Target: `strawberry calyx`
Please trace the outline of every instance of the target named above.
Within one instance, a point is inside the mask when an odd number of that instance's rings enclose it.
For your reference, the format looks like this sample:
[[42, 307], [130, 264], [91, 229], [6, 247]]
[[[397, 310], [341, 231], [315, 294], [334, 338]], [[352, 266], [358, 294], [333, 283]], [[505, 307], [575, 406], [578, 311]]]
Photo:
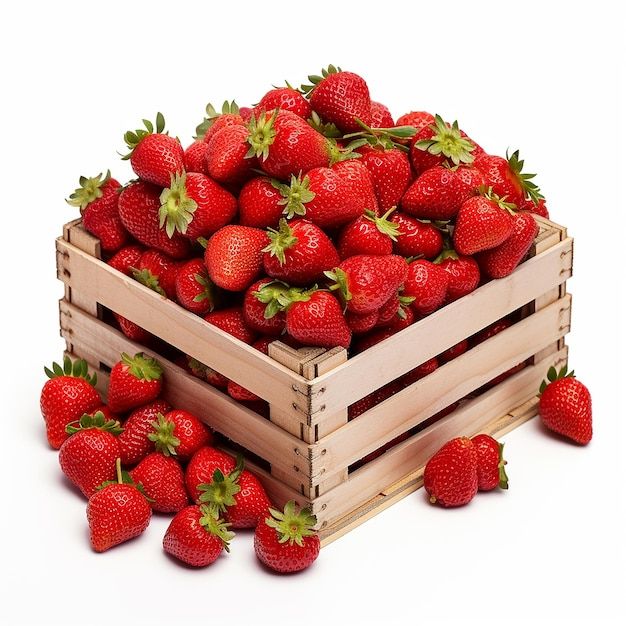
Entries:
[[574, 369], [568, 372], [567, 365], [564, 365], [558, 372], [554, 366], [550, 367], [547, 373], [547, 382], [544, 378], [540, 386], [539, 392], [539, 396], [544, 392], [547, 386], [551, 383], [563, 378], [575, 378], [575, 374]]
[[195, 281], [202, 289], [193, 299], [194, 302], [201, 302], [207, 300], [211, 303], [209, 311], [212, 311], [214, 307], [213, 304], [213, 283], [206, 277], [201, 274], [196, 273], [193, 277]]
[[474, 159], [472, 152], [476, 146], [468, 139], [462, 136], [457, 121], [451, 125], [446, 122], [437, 114], [435, 114], [435, 123], [429, 127], [433, 132], [433, 137], [419, 141], [414, 144], [417, 149], [423, 150], [435, 155], [442, 155], [448, 159], [455, 165], [462, 163], [472, 163]]
[[345, 304], [352, 299], [352, 294], [348, 285], [348, 277], [345, 271], [338, 266], [331, 271], [325, 271], [323, 274], [333, 282], [329, 287], [330, 291], [338, 291], [344, 303]]
[[135, 377], [140, 380], [144, 380], [147, 382], [160, 379], [163, 372], [162, 368], [157, 360], [142, 353], [138, 353], [131, 357], [126, 353], [122, 353], [121, 358], [121, 362], [129, 368], [129, 372]]
[[250, 145], [249, 149], [245, 156], [247, 158], [257, 157], [262, 159], [263, 161], [267, 159], [269, 155], [269, 149], [275, 140], [276, 132], [274, 125], [279, 110], [275, 109], [270, 117], [264, 111], [259, 115], [258, 120], [253, 113], [248, 124], [249, 135], [247, 140]]
[[537, 175], [533, 173], [523, 173], [524, 161], [519, 158], [519, 150], [515, 150], [509, 157], [508, 150], [506, 156], [511, 172], [517, 180], [522, 190], [525, 199], [530, 200], [537, 206], [539, 201], [545, 197], [541, 194], [540, 189], [532, 179]]
[[97, 383], [97, 374], [95, 373], [90, 375], [88, 371], [88, 366], [86, 361], [82, 359], [72, 361], [70, 357], [66, 355], [63, 360], [63, 366], [62, 366], [55, 362], [52, 363], [51, 369], [47, 367], [44, 367], [44, 371], [48, 378], [52, 379], [65, 376], [85, 379], [89, 384], [95, 387]]
[[111, 419], [107, 420], [105, 416], [101, 411], [97, 411], [93, 415], [87, 414], [83, 414], [80, 419], [67, 424], [65, 430], [69, 435], [74, 434], [82, 430], [86, 430], [95, 428], [112, 434], [116, 436], [122, 433], [124, 429], [121, 426], [120, 421]]
[[399, 318], [403, 320], [407, 318], [406, 308], [408, 308], [411, 303], [416, 299], [414, 296], [405, 296], [399, 295], [399, 304], [398, 309], [396, 314]]
[[236, 534], [229, 530], [231, 524], [225, 522], [219, 518], [218, 514], [205, 505], [201, 505], [200, 509], [202, 516], [199, 520], [199, 525], [209, 533], [221, 540], [223, 547], [226, 552], [229, 552], [229, 543], [234, 537]]
[[187, 195], [186, 184], [187, 173], [183, 171], [182, 173], [176, 173], [171, 175], [171, 183], [169, 188], [165, 188], [160, 195], [159, 224], [162, 229], [165, 225], [166, 234], [171, 238], [176, 231], [185, 234], [189, 225], [192, 221], [198, 205], [195, 201]]
[[484, 197], [512, 215], [516, 215], [517, 208], [516, 204], [506, 201], [507, 196], [500, 196], [495, 193], [492, 186], [480, 185], [477, 189], [478, 194]]
[[506, 473], [505, 466], [507, 462], [503, 457], [503, 453], [504, 443], [498, 442], [499, 456], [498, 468], [499, 472], [499, 487], [505, 490], [509, 488], [508, 481], [508, 477]]
[[154, 443], [156, 451], [160, 452], [165, 456], [176, 456], [176, 449], [180, 444], [180, 439], [174, 435], [175, 422], [167, 420], [162, 413], [157, 413], [157, 420], [150, 422], [150, 425], [154, 428], [153, 432], [148, 434], [148, 439]]
[[297, 215], [303, 217], [306, 213], [306, 204], [315, 198], [316, 193], [310, 190], [310, 179], [306, 174], [303, 179], [301, 173], [297, 176], [292, 174], [288, 185], [275, 179], [271, 179], [271, 184], [283, 196], [278, 202], [279, 205], [284, 206], [283, 213], [289, 220]]
[[330, 138], [338, 138], [342, 137], [342, 133], [333, 122], [324, 122], [316, 112], [312, 110], [311, 117], [307, 121], [310, 126], [325, 137]]
[[286, 219], [282, 218], [279, 221], [279, 226], [278, 230], [268, 227], [267, 232], [270, 242], [263, 250], [263, 252], [269, 252], [271, 256], [275, 256], [278, 260], [281, 266], [285, 264], [285, 251], [295, 246], [299, 239], [293, 234], [293, 230], [288, 224]]
[[439, 264], [448, 259], [455, 260], [459, 260], [459, 255], [454, 249], [450, 248], [445, 248], [433, 261], [434, 264]]
[[[310, 297], [310, 293], [299, 288], [290, 286], [282, 281], [274, 280], [262, 285], [253, 294], [260, 302], [267, 305], [264, 312], [264, 319], [270, 319], [278, 313], [287, 309], [293, 302], [300, 301], [307, 301]], [[312, 290], [316, 290], [316, 285]]]
[[210, 368], [203, 363], [191, 356], [187, 356], [187, 365], [190, 370], [196, 375], [205, 378]]
[[310, 84], [302, 84], [300, 88], [300, 92], [306, 96], [309, 97], [313, 89], [321, 82], [330, 75], [342, 72], [342, 70], [339, 66], [335, 66], [331, 64], [326, 68], [322, 69], [321, 75], [308, 75], [308, 79], [310, 82]]
[[213, 480], [209, 483], [203, 483], [197, 486], [198, 491], [202, 492], [199, 498], [200, 502], [206, 504], [212, 512], [221, 513], [225, 512], [228, 507], [236, 505], [235, 494], [239, 493], [241, 488], [238, 482], [244, 467], [243, 457], [238, 454], [235, 468], [229, 473], [225, 475], [220, 469], [216, 469], [213, 474]]
[[162, 113], [158, 112], [156, 116], [156, 126], [151, 121], [144, 119], [142, 120], [144, 124], [145, 128], [136, 129], [135, 131], [127, 131], [124, 135], [124, 140], [129, 150], [128, 154], [122, 156], [122, 160], [129, 160], [134, 150], [145, 137], [152, 134], [163, 134], [165, 127], [165, 121]]
[[362, 155], [358, 152], [355, 151], [368, 143], [365, 139], [357, 139], [344, 146], [340, 146], [335, 139], [328, 139], [329, 165], [330, 166], [340, 162], [353, 159], [362, 158]]
[[385, 149], [392, 149], [396, 148], [406, 152], [410, 151], [408, 147], [401, 142], [412, 137], [417, 133], [417, 129], [412, 126], [402, 126], [386, 128], [372, 128], [358, 118], [355, 118], [356, 123], [362, 127], [362, 131], [347, 134], [343, 136], [343, 139], [348, 139], [363, 140], [363, 145], [369, 144], [371, 147]]
[[283, 512], [277, 510], [273, 508], [269, 508], [270, 517], [265, 519], [265, 523], [270, 527], [275, 529], [278, 535], [278, 542], [283, 543], [296, 544], [302, 548], [304, 545], [304, 538], [316, 534], [312, 527], [318, 522], [316, 516], [312, 514], [310, 508], [305, 508], [298, 510], [294, 500], [290, 500], [286, 504]]
[[396, 209], [395, 205], [387, 211], [380, 217], [373, 211], [369, 209], [365, 211], [365, 218], [373, 222], [379, 232], [390, 237], [393, 241], [397, 241], [397, 236], [402, 234], [399, 229], [399, 225], [387, 219]]
[[124, 484], [135, 488], [145, 497], [148, 502], [154, 502], [154, 499], [148, 497], [141, 482], [135, 482], [127, 470], [122, 470], [121, 465], [121, 458], [116, 458], [116, 480], [106, 481], [96, 487], [96, 489], [100, 491], [112, 485]]
[[205, 108], [206, 114], [201, 123], [196, 128], [196, 136], [193, 138], [197, 140], [203, 139], [209, 129], [221, 115], [230, 114], [235, 115], [239, 115], [239, 107], [234, 100], [230, 102], [226, 101], [222, 104], [221, 112], [218, 112], [212, 104], [208, 103]]
[[79, 185], [66, 201], [70, 206], [79, 207], [82, 215], [84, 210], [89, 204], [103, 195], [101, 187], [111, 179], [111, 171], [108, 169], [105, 175], [101, 173], [94, 177], [88, 178], [84, 176], [80, 176], [79, 181]]
[[147, 268], [141, 269], [130, 267], [131, 274], [136, 281], [154, 291], [160, 295], [165, 297], [166, 293], [160, 285], [159, 278], [148, 269]]

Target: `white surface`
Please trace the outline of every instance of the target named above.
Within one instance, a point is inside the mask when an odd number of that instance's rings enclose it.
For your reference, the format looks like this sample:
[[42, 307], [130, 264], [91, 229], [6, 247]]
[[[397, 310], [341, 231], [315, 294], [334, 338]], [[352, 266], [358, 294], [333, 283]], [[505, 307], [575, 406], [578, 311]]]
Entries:
[[[617, 86], [624, 59], [613, 4], [543, 3], [379, 3], [368, 8], [366, 3], [178, 3], [13, 3], [5, 5], [0, 50], [3, 59], [2, 150], [4, 235], [2, 246], [4, 332], [1, 382], [5, 436], [1, 608], [2, 624], [169, 624], [188, 617], [265, 624], [277, 619], [300, 624], [406, 623], [443, 624], [616, 624], [624, 618], [624, 516], [623, 431], [624, 407], [617, 402], [618, 369], [616, 287], [625, 284], [617, 250], [624, 247], [618, 221], [625, 205], [617, 196], [624, 184], [623, 138], [616, 137], [618, 119], [623, 131], [624, 101], [618, 111]], [[99, 556], [89, 550], [83, 501], [63, 483], [55, 453], [46, 448], [38, 406], [43, 364], [60, 357], [56, 302], [63, 290], [55, 278], [54, 239], [75, 212], [63, 202], [80, 176], [108, 169], [122, 179], [130, 177], [129, 166], [118, 160], [123, 131], [163, 110], [170, 129], [186, 141], [202, 116], [205, 102], [236, 98], [241, 105], [257, 101], [268, 87], [286, 78], [297, 83], [330, 62], [364, 74], [374, 97], [388, 104], [395, 116], [411, 109], [425, 109], [459, 119], [463, 128], [490, 152], [518, 146], [546, 195], [554, 218], [567, 225], [576, 238], [571, 363], [593, 394], [595, 435], [587, 449], [570, 446], [545, 434], [536, 420], [506, 437], [511, 485], [509, 492], [480, 495], [463, 510], [446, 511], [428, 506], [421, 490], [324, 550], [314, 568], [297, 577], [281, 578], [269, 575], [256, 564], [249, 533], [235, 538], [231, 555], [201, 572], [183, 569], [165, 557], [159, 547], [168, 519], [157, 517], [139, 540]]]

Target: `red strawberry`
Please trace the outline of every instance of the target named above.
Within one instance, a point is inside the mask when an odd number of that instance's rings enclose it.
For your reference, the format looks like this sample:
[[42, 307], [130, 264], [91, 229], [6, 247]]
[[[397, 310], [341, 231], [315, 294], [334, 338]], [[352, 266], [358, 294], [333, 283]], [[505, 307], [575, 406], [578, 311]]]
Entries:
[[331, 348], [337, 346], [348, 348], [351, 338], [351, 332], [343, 316], [341, 306], [335, 297], [327, 291], [308, 291], [300, 295], [298, 300], [294, 301], [287, 310], [286, 319], [286, 330], [289, 335], [304, 345], [326, 347]]
[[163, 540], [163, 547], [164, 551], [187, 564], [196, 567], [203, 567], [214, 563], [225, 549], [229, 553], [229, 542], [235, 535], [228, 530], [229, 525], [219, 519], [205, 506], [188, 506], [177, 513], [169, 525]]
[[372, 178], [367, 167], [358, 158], [347, 158], [349, 159], [339, 161], [332, 166], [333, 171], [337, 173], [345, 185], [346, 193], [351, 197], [351, 206], [355, 211], [359, 208], [359, 215], [368, 210], [372, 210], [378, 213], [378, 202]]
[[398, 211], [392, 214], [390, 220], [398, 226], [398, 231], [394, 245], [394, 252], [402, 256], [411, 257], [423, 257], [427, 259], [434, 259], [440, 254], [443, 248], [443, 237], [441, 232], [437, 227], [430, 223], [421, 221], [415, 218]]
[[63, 367], [56, 363], [52, 364], [52, 369], [44, 368], [45, 372], [49, 379], [44, 385], [40, 397], [40, 409], [46, 425], [46, 432], [48, 441], [51, 447], [58, 449], [69, 436], [65, 429], [68, 424], [77, 420], [85, 413], [90, 413], [103, 403], [94, 387], [97, 381], [96, 375], [88, 375], [87, 364], [83, 359], [72, 362], [69, 357], [64, 357]]
[[394, 316], [390, 323], [385, 326], [385, 330], [389, 330], [395, 333], [400, 331], [414, 323], [415, 317], [414, 309], [407, 305], [408, 299], [413, 298], [410, 296], [406, 296], [405, 292], [403, 292], [403, 297], [401, 303], [401, 307], [398, 311], [398, 314]]
[[414, 383], [430, 374], [440, 366], [437, 357], [433, 357], [415, 368], [411, 370], [400, 378], [401, 384], [405, 387], [409, 386]]
[[274, 509], [269, 509], [269, 516], [264, 520], [260, 521], [255, 530], [254, 544], [256, 556], [264, 565], [277, 572], [286, 573], [300, 571], [310, 566], [317, 559], [320, 549], [320, 539], [313, 529], [317, 521], [316, 517], [307, 509], [297, 510], [294, 500], [286, 503], [283, 513]]
[[253, 283], [246, 292], [243, 303], [243, 315], [246, 326], [256, 332], [277, 336], [283, 333], [285, 326], [285, 314], [284, 309], [287, 302], [283, 299], [288, 296], [290, 287], [284, 283], [265, 278]]
[[152, 340], [153, 335], [130, 320], [114, 312], [113, 315], [124, 335], [133, 341], [143, 344], [147, 344]]
[[381, 342], [387, 339], [398, 332], [398, 330], [389, 327], [381, 329], [377, 329], [362, 336], [357, 339], [352, 348], [352, 352], [356, 354], [360, 353]]
[[395, 255], [380, 256], [364, 255], [357, 255], [342, 261], [336, 269], [325, 274], [336, 283], [330, 288], [339, 290], [348, 310], [354, 313], [363, 314], [379, 309], [399, 288], [406, 278], [408, 271], [408, 265], [403, 258]]
[[449, 275], [443, 268], [429, 261], [420, 259], [410, 263], [407, 277], [404, 283], [404, 294], [416, 298], [410, 303], [415, 312], [422, 316], [428, 315], [444, 305], [448, 289]]
[[213, 310], [215, 300], [214, 287], [210, 280], [206, 267], [202, 259], [197, 258], [186, 262], [179, 267], [176, 276], [175, 287], [177, 300], [184, 308], [198, 315], [204, 315]]
[[453, 360], [467, 351], [469, 347], [469, 343], [467, 339], [464, 339], [459, 342], [441, 353], [438, 357], [439, 361], [443, 364]]
[[107, 263], [110, 266], [128, 276], [132, 276], [132, 269], [136, 268], [142, 255], [146, 250], [146, 248], [140, 245], [130, 245], [122, 248], [111, 257]]
[[350, 312], [346, 312], [345, 317], [346, 322], [354, 335], [367, 333], [375, 327], [378, 321], [378, 311], [377, 310], [361, 315]]
[[356, 118], [367, 125], [371, 125], [372, 114], [371, 110], [372, 106], [368, 86], [364, 79], [353, 73], [344, 71], [331, 65], [326, 69], [322, 69], [322, 76], [311, 75], [308, 77], [312, 84], [301, 87], [309, 96], [311, 106], [325, 121], [332, 122], [342, 131], [346, 133], [359, 132], [362, 128], [355, 119]]
[[156, 450], [166, 456], [175, 455], [183, 462], [189, 459], [199, 449], [212, 443], [212, 433], [199, 418], [184, 410], [172, 410], [164, 414], [158, 414], [156, 419], [152, 422], [153, 432], [148, 434], [148, 439], [153, 442]]
[[544, 198], [540, 198], [537, 203], [530, 199], [526, 199], [522, 201], [518, 204], [518, 210], [523, 211], [527, 211], [548, 219], [550, 218], [549, 212]]
[[484, 434], [480, 434], [475, 436], [471, 439], [477, 454], [478, 487], [480, 491], [489, 491], [499, 487], [502, 489], [508, 489], [508, 478], [505, 469], [506, 462], [502, 457], [504, 444], [500, 443], [488, 435]]
[[135, 279], [142, 284], [163, 296], [174, 299], [176, 295], [176, 281], [180, 263], [171, 259], [161, 252], [157, 250], [148, 250], [142, 254], [137, 264], [132, 270], [132, 274]]
[[310, 104], [302, 95], [299, 91], [288, 86], [287, 87], [275, 88], [267, 92], [261, 99], [254, 109], [254, 113], [257, 117], [264, 111], [270, 111], [276, 109], [283, 109], [291, 112], [306, 120], [310, 117], [312, 109]]
[[102, 174], [89, 178], [81, 176], [79, 180], [80, 187], [73, 192], [67, 201], [72, 206], [79, 207], [84, 228], [99, 239], [103, 250], [107, 252], [117, 251], [128, 242], [129, 236], [122, 223], [119, 216], [118, 205], [119, 192], [121, 188], [120, 183], [111, 177], [110, 170], [102, 179]]
[[488, 278], [501, 278], [511, 274], [528, 253], [538, 233], [538, 226], [531, 213], [519, 212], [513, 217], [513, 231], [510, 237], [498, 247], [479, 253], [476, 257], [482, 271]]
[[477, 492], [478, 486], [477, 452], [471, 440], [466, 437], [461, 437], [449, 440], [428, 462], [424, 470], [424, 487], [429, 496], [429, 500], [432, 504], [437, 503], [445, 507], [461, 506], [470, 502]]
[[[227, 386], [227, 393], [235, 400], [246, 402], [251, 402], [262, 401], [262, 399], [258, 396], [241, 385], [232, 380], [229, 380]], [[257, 340], [251, 346], [267, 355], [269, 348], [269, 343], [275, 340], [275, 337], [268, 337]]]
[[330, 162], [330, 147], [327, 139], [304, 120], [290, 111], [277, 110], [272, 113], [262, 114], [257, 118], [253, 115], [248, 126], [249, 130], [248, 141], [250, 148], [247, 154], [250, 157], [256, 156], [262, 169], [271, 176], [281, 179], [287, 179], [292, 175], [297, 175], [317, 167], [327, 167]]
[[396, 393], [402, 390], [403, 387], [400, 381], [393, 381], [378, 389], [352, 404], [348, 408], [348, 416], [349, 420], [355, 419], [357, 417], [382, 402], [389, 398]]
[[192, 501], [198, 503], [199, 499], [203, 492], [198, 489], [198, 485], [209, 483], [213, 480], [214, 472], [218, 470], [225, 475], [233, 471], [236, 465], [235, 458], [228, 454], [213, 447], [207, 446], [197, 451], [188, 463], [185, 473], [185, 482], [188, 493]]
[[110, 374], [108, 394], [108, 403], [111, 410], [115, 412], [124, 412], [146, 404], [156, 399], [161, 391], [163, 370], [157, 360], [138, 352], [133, 358], [123, 352], [120, 361], [113, 366]]
[[184, 481], [184, 473], [178, 461], [174, 458], [165, 456], [159, 452], [152, 452], [140, 461], [138, 465], [129, 473], [134, 482], [141, 485], [147, 497], [151, 500], [150, 504], [153, 510], [166, 513], [179, 511], [189, 504]]
[[117, 482], [104, 483], [104, 486], [90, 497], [87, 507], [87, 517], [90, 529], [90, 538], [93, 549], [97, 552], [102, 552], [140, 535], [148, 527], [151, 517], [151, 509], [146, 498], [134, 484], [128, 484], [129, 476], [121, 471], [121, 466], [118, 458], [117, 465]]
[[587, 387], [574, 377], [574, 372], [568, 372], [565, 365], [558, 373], [553, 366], [548, 371], [548, 382], [543, 381], [540, 390], [538, 413], [544, 425], [551, 430], [564, 436], [579, 444], [584, 445], [588, 444], [592, 438], [592, 405], [591, 396]]
[[414, 299], [412, 296], [406, 296], [403, 291], [392, 295], [386, 303], [379, 309], [376, 327], [387, 327], [393, 323], [395, 319], [401, 318], [406, 318], [409, 305], [411, 304]]
[[124, 139], [130, 151], [123, 159], [130, 160], [133, 171], [144, 181], [163, 187], [167, 187], [173, 174], [180, 173], [184, 170], [184, 152], [179, 140], [163, 133], [165, 126], [165, 122], [162, 114], [157, 112], [156, 127], [149, 120], [143, 120], [146, 129], [125, 132]]
[[206, 109], [206, 115], [203, 120], [196, 128], [196, 138], [208, 143], [214, 134], [226, 127], [236, 125], [245, 125], [240, 109], [235, 101], [225, 101], [222, 106], [221, 112], [216, 111], [211, 103], [207, 104]]
[[269, 229], [268, 234], [270, 242], [264, 249], [263, 263], [265, 271], [268, 276], [281, 280], [293, 285], [308, 285], [322, 278], [324, 272], [333, 268], [339, 263], [339, 254], [329, 237], [316, 225], [306, 220], [298, 219], [287, 222], [284, 218], [279, 221], [279, 230]]
[[542, 198], [539, 188], [532, 180], [536, 174], [523, 174], [524, 161], [519, 159], [519, 151], [517, 150], [509, 157], [505, 158], [484, 153], [477, 156], [474, 165], [478, 169], [483, 173], [486, 180], [486, 185], [493, 188], [494, 193], [506, 200], [517, 205], [521, 204], [525, 199], [529, 199], [536, 203]]
[[170, 238], [177, 231], [194, 241], [201, 237], [207, 237], [233, 220], [237, 211], [237, 201], [234, 196], [207, 176], [201, 173], [183, 173], [172, 178], [169, 188], [163, 190], [160, 196], [161, 206], [159, 212], [160, 226], [165, 228], [167, 234]]
[[265, 177], [258, 177], [252, 179], [245, 184], [241, 190], [238, 198], [239, 210], [239, 221], [241, 225], [264, 229], [277, 226], [285, 208], [283, 204], [283, 195], [280, 190], [282, 184]]
[[374, 128], [389, 128], [394, 126], [394, 120], [388, 108], [384, 105], [378, 102], [372, 101], [371, 104], [371, 111], [370, 126]]
[[339, 236], [338, 243], [339, 254], [342, 259], [361, 254], [374, 255], [391, 255], [393, 250], [393, 242], [397, 240], [399, 227], [387, 218], [394, 209], [392, 208], [379, 218], [374, 211], [367, 210], [364, 214], [348, 224], [343, 228]]
[[88, 499], [103, 482], [113, 480], [116, 473], [116, 461], [120, 454], [119, 444], [116, 435], [122, 432], [119, 421], [108, 420], [102, 412], [95, 412], [93, 416], [85, 414], [78, 421], [70, 423], [66, 428], [66, 432], [71, 435], [61, 446], [59, 454], [59, 461], [63, 472], [71, 482], [77, 486]]
[[477, 345], [496, 335], [511, 326], [511, 322], [505, 318], [503, 318], [488, 326], [476, 334], [472, 339], [473, 345]]
[[253, 332], [246, 326], [245, 319], [241, 308], [235, 307], [224, 309], [218, 311], [214, 311], [205, 316], [206, 321], [243, 342], [249, 344], [253, 342], [255, 337]]
[[446, 302], [451, 302], [473, 291], [478, 285], [480, 281], [480, 272], [478, 264], [472, 257], [459, 255], [454, 250], [446, 250], [433, 262], [437, 264], [449, 274], [448, 279], [448, 287], [446, 297]]
[[206, 166], [207, 144], [202, 140], [196, 140], [185, 149], [184, 154], [184, 170], [188, 173], [200, 173], [205, 174], [207, 173]]
[[401, 199], [411, 182], [412, 176], [410, 163], [406, 154], [400, 150], [395, 149], [370, 150], [364, 151], [361, 160], [369, 172], [379, 206], [384, 212], [400, 204]]
[[124, 424], [124, 429], [117, 439], [120, 445], [120, 456], [123, 465], [128, 466], [135, 465], [154, 450], [154, 445], [147, 436], [155, 430], [152, 424], [157, 418], [159, 414], [164, 414], [170, 411], [171, 407], [165, 402], [161, 400], [157, 400], [133, 411], [129, 416]]
[[459, 254], [468, 255], [497, 247], [509, 238], [513, 231], [514, 221], [511, 212], [512, 206], [489, 192], [486, 196], [473, 196], [462, 204], [457, 217], [454, 232], [454, 247]]
[[212, 235], [208, 242], [205, 252], [205, 262], [210, 278], [217, 286], [230, 291], [242, 291], [252, 284], [262, 269], [263, 249], [267, 244], [268, 240], [267, 234], [262, 230], [245, 226], [235, 225], [227, 225]]
[[214, 133], [207, 145], [206, 164], [206, 169], [211, 178], [223, 184], [237, 185], [244, 182], [253, 175], [252, 168], [257, 166], [256, 159], [248, 157], [249, 145], [248, 141], [249, 131], [246, 126], [236, 125], [229, 125]]
[[159, 221], [160, 200], [161, 188], [155, 186], [148, 183], [139, 181], [131, 183], [122, 189], [119, 197], [118, 204], [120, 217], [126, 229], [141, 243], [149, 247], [155, 248], [174, 258], [183, 258], [189, 254], [190, 246], [189, 241], [177, 232], [170, 238], [160, 226]]
[[463, 203], [472, 196], [484, 181], [482, 173], [474, 167], [460, 166], [452, 168], [445, 165], [437, 165], [423, 172], [411, 185], [402, 198], [402, 207], [405, 212], [423, 219], [442, 220], [448, 220], [456, 216]]
[[418, 133], [424, 128], [433, 125], [435, 122], [435, 117], [430, 113], [422, 111], [413, 111], [399, 117], [396, 122], [395, 126], [399, 127], [404, 126], [411, 126], [415, 128]]

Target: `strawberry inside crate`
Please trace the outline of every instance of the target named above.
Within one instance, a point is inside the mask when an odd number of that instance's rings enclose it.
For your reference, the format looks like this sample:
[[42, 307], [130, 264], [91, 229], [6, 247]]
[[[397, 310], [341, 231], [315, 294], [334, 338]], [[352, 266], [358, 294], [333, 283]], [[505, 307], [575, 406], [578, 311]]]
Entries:
[[[281, 343], [271, 344], [270, 358], [242, 346], [219, 330], [210, 329], [212, 346], [203, 345], [196, 328], [185, 330], [190, 314], [137, 283], [132, 283], [96, 259], [100, 256], [97, 242], [74, 222], [59, 243], [59, 276], [66, 284], [66, 298], [61, 304], [61, 328], [71, 353], [84, 358], [104, 375], [122, 351], [145, 350], [166, 362], [166, 396], [171, 403], [195, 412], [224, 436], [225, 445], [245, 450], [251, 467], [257, 470], [271, 496], [279, 505], [292, 498], [313, 508], [325, 541], [332, 540], [363, 519], [420, 486], [420, 472], [429, 455], [448, 437], [479, 432], [502, 433], [534, 415], [533, 397], [548, 366], [564, 362], [568, 353], [562, 338], [569, 329], [570, 298], [565, 292], [565, 281], [571, 274], [572, 243], [562, 228], [540, 219], [541, 230], [530, 258], [506, 279], [493, 281], [348, 361], [346, 351], [306, 349], [302, 355]], [[185, 352], [264, 398], [263, 403], [239, 404], [177, 365]], [[405, 387], [396, 384], [412, 369], [503, 318], [512, 325], [481, 343], [471, 342], [467, 351]], [[113, 327], [112, 310], [131, 319], [158, 337], [147, 347], [132, 342]], [[386, 386], [395, 391], [351, 420], [349, 409]], [[294, 370], [277, 385], [267, 366], [268, 360], [279, 374]], [[523, 363], [527, 366], [504, 379], [501, 375]], [[452, 332], [429, 332], [437, 325]], [[498, 385], [487, 385], [499, 376]]]

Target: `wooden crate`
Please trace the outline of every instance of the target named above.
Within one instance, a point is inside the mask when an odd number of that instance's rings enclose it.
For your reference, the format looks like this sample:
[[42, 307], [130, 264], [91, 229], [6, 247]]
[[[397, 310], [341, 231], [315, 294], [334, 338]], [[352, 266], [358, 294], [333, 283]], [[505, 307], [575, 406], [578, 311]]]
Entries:
[[[565, 292], [565, 282], [572, 274], [573, 241], [562, 227], [537, 217], [541, 229], [529, 257], [510, 277], [490, 282], [350, 360], [343, 349], [310, 348], [295, 350], [277, 341], [271, 344], [268, 357], [108, 266], [101, 259], [99, 242], [82, 228], [79, 219], [65, 226], [63, 236], [57, 240], [58, 277], [65, 283], [65, 297], [60, 304], [61, 331], [69, 353], [85, 359], [100, 375], [100, 385], [105, 385], [109, 368], [118, 360], [121, 352], [145, 351], [159, 358], [165, 369], [164, 397], [173, 405], [194, 412], [220, 434], [249, 452], [248, 465], [257, 473], [277, 506], [290, 499], [312, 507], [324, 545], [421, 486], [422, 468], [430, 456], [450, 437], [486, 432], [500, 436], [535, 415], [537, 389], [549, 366], [565, 364], [568, 352], [563, 339], [570, 327], [571, 296]], [[166, 342], [239, 383], [269, 403], [269, 419], [192, 376], [162, 355], [135, 343], [103, 320], [103, 307], [127, 317]], [[348, 422], [348, 406], [486, 326], [516, 311], [520, 320], [508, 328], [354, 419]], [[409, 430], [412, 435], [371, 462], [357, 466], [359, 460]], [[528, 363], [520, 372], [483, 392], [486, 383], [521, 362]], [[461, 399], [458, 409], [434, 422], [432, 416]]]

